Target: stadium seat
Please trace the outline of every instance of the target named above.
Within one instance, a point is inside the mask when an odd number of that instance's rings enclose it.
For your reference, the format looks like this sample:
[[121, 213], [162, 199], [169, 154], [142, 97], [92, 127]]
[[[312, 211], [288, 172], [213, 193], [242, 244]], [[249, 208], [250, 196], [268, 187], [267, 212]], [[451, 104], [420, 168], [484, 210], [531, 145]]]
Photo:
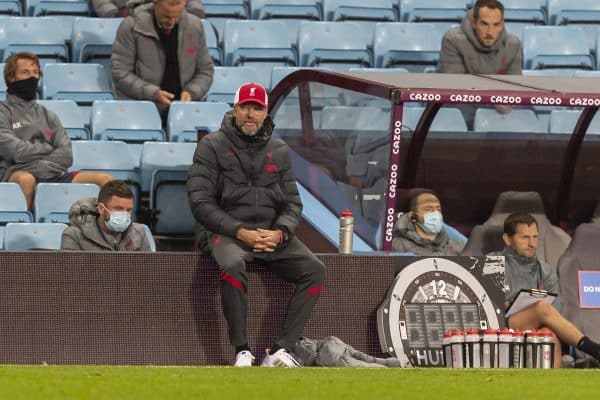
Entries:
[[212, 59], [214, 64], [218, 66], [223, 66], [223, 56], [221, 48], [219, 46], [216, 30], [212, 23], [208, 19], [203, 19], [202, 23], [205, 35], [208, 52]]
[[511, 132], [515, 133], [520, 132], [534, 132], [543, 133], [547, 132], [547, 127], [543, 125], [538, 119], [534, 111], [526, 109], [514, 109], [508, 113], [503, 113], [491, 108], [480, 108], [475, 111], [474, 130], [478, 132]]
[[168, 121], [168, 130], [170, 141], [175, 142], [196, 142], [198, 138], [198, 132], [213, 132], [219, 129], [225, 113], [231, 109], [230, 105], [226, 103], [208, 102], [173, 102], [169, 108]]
[[377, 23], [375, 27], [374, 36], [374, 52], [375, 66], [381, 68], [402, 67], [414, 72], [423, 72], [426, 66], [433, 67], [437, 65], [443, 33], [436, 29], [434, 25], [423, 23]]
[[[550, 119], [549, 132], [554, 133], [571, 134], [581, 114], [581, 110], [564, 110], [553, 110], [550, 114]], [[600, 115], [597, 113], [592, 120], [586, 133], [589, 134], [600, 134]]]
[[36, 193], [34, 202], [35, 218], [35, 222], [53, 222], [68, 223], [68, 213], [69, 209], [74, 202], [82, 198], [89, 197], [97, 197], [99, 192], [99, 187], [94, 184], [70, 183], [38, 183], [36, 189]]
[[391, 0], [369, 0], [367, 5], [364, 0], [323, 0], [324, 20], [329, 21], [346, 21], [350, 20], [354, 21], [358, 20], [371, 21], [380, 21], [391, 22], [397, 20], [396, 12], [394, 8], [395, 1]]
[[[464, 119], [459, 109], [450, 107], [443, 107], [438, 112], [430, 127], [430, 131], [453, 132], [465, 132], [468, 130]], [[414, 132], [425, 108], [421, 107], [405, 107], [403, 114], [403, 129]]]
[[205, 12], [207, 18], [244, 19], [249, 19], [249, 12], [247, 2], [244, 0], [202, 0]]
[[466, 13], [466, 6], [467, 2], [464, 0], [447, 0], [443, 1], [437, 0], [399, 0], [399, 8], [400, 10], [399, 21], [406, 22], [451, 21], [456, 22], [460, 22]]
[[230, 20], [225, 23], [223, 45], [226, 66], [248, 66], [253, 68], [259, 76], [259, 83], [268, 88], [270, 81], [272, 68], [279, 66], [297, 66], [296, 50], [292, 47], [292, 40], [284, 23], [280, 21], [264, 21], [258, 20], [242, 21]]
[[379, 131], [388, 132], [390, 127], [390, 115], [389, 111], [385, 111], [374, 107], [357, 107], [335, 106], [329, 106], [322, 109], [320, 128], [324, 129], [332, 129], [352, 131]]
[[154, 103], [150, 101], [128, 100], [103, 100], [93, 102], [92, 109], [91, 122], [92, 134], [95, 140], [110, 140], [123, 141], [130, 144], [135, 166], [139, 165], [141, 146], [145, 141], [166, 141], [166, 136], [162, 128], [162, 122], [158, 111]]
[[[0, 101], [4, 101], [6, 97], [7, 92], [7, 88], [6, 83], [4, 79], [0, 79]], [[4, 63], [0, 63], [0, 70], [4, 72], [4, 68], [5, 64]]]
[[21, 6], [21, 2], [17, 0], [1, 0], [0, 3], [0, 15], [17, 16], [21, 16], [22, 14]]
[[570, 236], [564, 231], [558, 227], [552, 225], [545, 212], [543, 203], [540, 194], [536, 192], [524, 192], [508, 191], [500, 194], [497, 199], [490, 216], [483, 224], [487, 225], [503, 226], [504, 221], [512, 212], [527, 212], [531, 214], [536, 218], [538, 225], [538, 245], [537, 254], [538, 258], [545, 261], [555, 269], [558, 264], [558, 260], [568, 246], [571, 240]]
[[544, 76], [567, 77], [571, 77], [575, 76], [577, 72], [581, 71], [582, 72], [589, 72], [585, 70], [569, 69], [563, 69], [557, 68], [559, 69], [536, 69], [530, 70], [528, 69], [522, 70], [522, 76]]
[[112, 53], [112, 46], [119, 26], [123, 19], [121, 18], [96, 18], [76, 17], [73, 22], [73, 30], [71, 40], [73, 62], [80, 63], [96, 63], [102, 65], [109, 81], [112, 82], [110, 58]]
[[48, 109], [56, 113], [71, 140], [86, 140], [91, 139], [89, 130], [85, 127], [85, 123], [81, 111], [77, 105], [73, 100], [37, 100], [38, 104], [42, 105]]
[[61, 242], [62, 234], [67, 225], [63, 223], [10, 223], [5, 226], [4, 241], [4, 250], [9, 251], [23, 251], [36, 249], [41, 250], [59, 250], [61, 246]]
[[504, 18], [505, 22], [509, 22], [524, 23], [546, 25], [548, 20], [546, 12], [546, 0], [503, 0], [502, 3], [504, 7]]
[[314, 20], [323, 20], [320, 6], [321, 0], [251, 0], [252, 19], [258, 20], [269, 19], [291, 19]]
[[547, 4], [550, 24], [555, 25], [576, 25], [584, 30], [588, 41], [589, 49], [593, 51], [595, 44], [595, 40], [598, 29], [598, 25], [600, 22], [600, 3], [594, 0], [578, 0], [574, 1], [568, 0], [548, 0]]
[[298, 41], [299, 62], [301, 66], [312, 67], [321, 67], [346, 70], [352, 67], [372, 67], [372, 56], [369, 48], [372, 38], [354, 22], [309, 22], [305, 21], [300, 23]]
[[156, 234], [193, 234], [196, 222], [189, 208], [186, 183], [188, 170], [193, 161], [193, 155], [196, 148], [196, 143], [145, 143], [142, 152], [141, 165], [144, 191], [149, 191], [150, 197], [150, 208], [152, 212], [151, 230]]
[[20, 187], [17, 183], [3, 182], [0, 185], [0, 226], [8, 222], [32, 222], [33, 220], [31, 212], [27, 208], [26, 200]]
[[[594, 78], [600, 77], [600, 71], [580, 70], [575, 70], [575, 74], [573, 74], [577, 77], [596, 77]], [[600, 62], [600, 59], [597, 58], [597, 63]], [[600, 51], [600, 47], [597, 51], [596, 49], [597, 52]]]
[[461, 254], [464, 256], [483, 256], [492, 252], [502, 251], [505, 245], [502, 237], [503, 235], [503, 225], [477, 225], [473, 227], [467, 242]]
[[65, 37], [65, 30], [61, 29], [59, 19], [51, 17], [13, 17], [5, 16], [0, 18], [0, 51], [2, 51], [2, 60], [5, 61], [10, 54], [24, 51], [28, 51], [35, 54], [39, 57], [42, 64], [51, 62], [56, 63], [69, 61], [69, 51], [66, 42], [71, 37]]
[[[579, 303], [581, 296], [580, 287], [581, 283], [579, 273], [583, 271], [592, 271], [596, 272], [600, 270], [600, 254], [597, 249], [600, 242], [600, 225], [593, 223], [586, 223], [578, 226], [573, 235], [573, 240], [558, 262], [558, 274], [561, 291], [562, 313], [566, 319], [575, 324], [577, 328], [590, 337], [600, 337], [600, 314], [596, 308], [582, 308]], [[590, 357], [577, 350], [577, 358]]]
[[258, 73], [250, 67], [215, 67], [213, 78], [213, 82], [205, 98], [206, 101], [217, 102], [222, 102], [230, 104], [233, 104], [235, 93], [242, 84], [249, 82], [259, 82], [260, 80]]
[[149, 243], [151, 252], [156, 252], [156, 242], [152, 233], [149, 227], [145, 224], [141, 224], [143, 229], [147, 236]]
[[0, 250], [3, 250], [4, 248], [4, 241], [5, 231], [5, 227], [4, 225], [0, 225]]
[[527, 69], [566, 68], [594, 69], [594, 60], [589, 51], [584, 31], [580, 27], [572, 26], [528, 26], [524, 28], [522, 36], [523, 67]]
[[24, 6], [26, 11], [26, 15], [33, 17], [55, 15], [77, 15], [86, 16], [90, 15], [90, 4], [88, 1], [80, 0], [24, 0]]

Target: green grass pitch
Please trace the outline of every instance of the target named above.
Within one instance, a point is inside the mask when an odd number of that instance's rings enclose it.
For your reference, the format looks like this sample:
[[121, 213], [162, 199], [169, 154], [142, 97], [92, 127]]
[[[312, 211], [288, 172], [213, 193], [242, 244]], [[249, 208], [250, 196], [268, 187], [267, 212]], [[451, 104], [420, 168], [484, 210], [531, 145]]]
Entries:
[[528, 399], [597, 399], [600, 370], [458, 370], [433, 368], [397, 369], [314, 368], [284, 369], [280, 368], [184, 367], [119, 366], [14, 366], [0, 366], [0, 399], [229, 399], [411, 399], [501, 399], [505, 400]]

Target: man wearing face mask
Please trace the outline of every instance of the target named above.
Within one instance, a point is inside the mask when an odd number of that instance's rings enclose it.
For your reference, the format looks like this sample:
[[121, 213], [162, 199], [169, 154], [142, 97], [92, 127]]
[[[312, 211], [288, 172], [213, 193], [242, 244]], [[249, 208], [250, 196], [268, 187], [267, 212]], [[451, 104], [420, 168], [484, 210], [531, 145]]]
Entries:
[[401, 215], [395, 225], [393, 231], [392, 247], [394, 251], [412, 253], [416, 255], [443, 256], [459, 255], [465, 244], [451, 240], [444, 227], [441, 204], [437, 196], [430, 191], [425, 191], [415, 195], [410, 199], [409, 206], [409, 212]]
[[246, 262], [260, 263], [285, 280], [297, 286], [288, 306], [283, 328], [263, 359], [262, 367], [295, 367], [299, 365], [291, 354], [322, 288], [325, 269], [321, 261], [293, 235], [301, 218], [302, 204], [290, 163], [287, 146], [282, 140], [271, 138], [274, 124], [267, 114], [268, 99], [265, 89], [257, 83], [247, 83], [238, 88], [232, 109], [224, 117], [219, 131], [206, 136], [198, 143], [188, 175], [187, 184], [191, 211], [204, 229], [203, 247], [215, 260], [220, 270], [222, 305], [228, 323], [230, 343], [235, 347], [235, 367], [251, 367], [255, 360], [246, 336], [246, 318], [248, 277], [246, 273]]
[[78, 224], [73, 224], [63, 231], [61, 246], [61, 250], [86, 251], [151, 251], [150, 244], [142, 225], [131, 222], [131, 212], [133, 208], [133, 193], [125, 181], [115, 180], [104, 185], [100, 190], [96, 206], [97, 218]]
[[6, 61], [4, 72], [4, 78], [7, 85], [7, 96], [5, 101], [0, 104], [0, 181], [17, 183], [21, 188], [25, 196], [28, 208], [32, 206], [36, 184], [40, 182], [93, 183], [100, 186], [114, 179], [110, 174], [90, 172], [69, 172], [68, 168], [72, 165], [73, 159], [70, 140], [56, 114], [36, 102], [38, 83], [41, 76], [39, 58], [33, 54], [24, 52], [11, 55]]

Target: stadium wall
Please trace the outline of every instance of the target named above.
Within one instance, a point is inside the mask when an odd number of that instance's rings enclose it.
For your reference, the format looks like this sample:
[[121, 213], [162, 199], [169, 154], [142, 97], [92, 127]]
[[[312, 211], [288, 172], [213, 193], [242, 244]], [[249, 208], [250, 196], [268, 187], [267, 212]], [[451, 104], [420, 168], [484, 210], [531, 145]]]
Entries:
[[[228, 342], [226, 325], [221, 309], [217, 268], [212, 260], [193, 253], [140, 253], [0, 252], [0, 363], [27, 364], [80, 364], [225, 365], [233, 363], [233, 349]], [[376, 311], [384, 299], [395, 274], [399, 257], [385, 256], [342, 256], [332, 254], [318, 256], [327, 266], [325, 288], [303, 333], [307, 337], [320, 339], [333, 334], [360, 350], [375, 355], [382, 356], [377, 332]], [[285, 283], [263, 267], [250, 265], [248, 271], [250, 284], [249, 289], [248, 337], [251, 347], [258, 356], [272, 343], [282, 323], [286, 304], [293, 291], [293, 285]]]

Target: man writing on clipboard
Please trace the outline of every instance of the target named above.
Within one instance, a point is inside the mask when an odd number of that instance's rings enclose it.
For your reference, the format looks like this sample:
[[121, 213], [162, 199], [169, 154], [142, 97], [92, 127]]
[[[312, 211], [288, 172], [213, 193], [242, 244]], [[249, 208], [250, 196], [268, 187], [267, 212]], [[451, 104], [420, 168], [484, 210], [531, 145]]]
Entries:
[[[507, 289], [506, 296], [506, 306], [508, 307], [522, 289], [533, 289], [550, 292], [559, 295], [560, 291], [559, 283], [556, 271], [535, 256], [538, 244], [538, 227], [537, 222], [533, 216], [527, 213], [513, 213], [504, 220], [503, 238], [506, 248], [500, 253], [506, 257], [506, 268], [505, 272]], [[569, 321], [560, 314], [561, 305], [559, 296], [551, 303], [541, 300], [525, 307], [507, 318], [508, 328], [526, 330], [537, 329], [545, 327], [551, 330], [555, 336], [554, 368], [559, 368], [561, 364], [561, 350], [560, 341], [575, 347], [600, 361], [600, 344], [591, 340], [581, 332]]]

